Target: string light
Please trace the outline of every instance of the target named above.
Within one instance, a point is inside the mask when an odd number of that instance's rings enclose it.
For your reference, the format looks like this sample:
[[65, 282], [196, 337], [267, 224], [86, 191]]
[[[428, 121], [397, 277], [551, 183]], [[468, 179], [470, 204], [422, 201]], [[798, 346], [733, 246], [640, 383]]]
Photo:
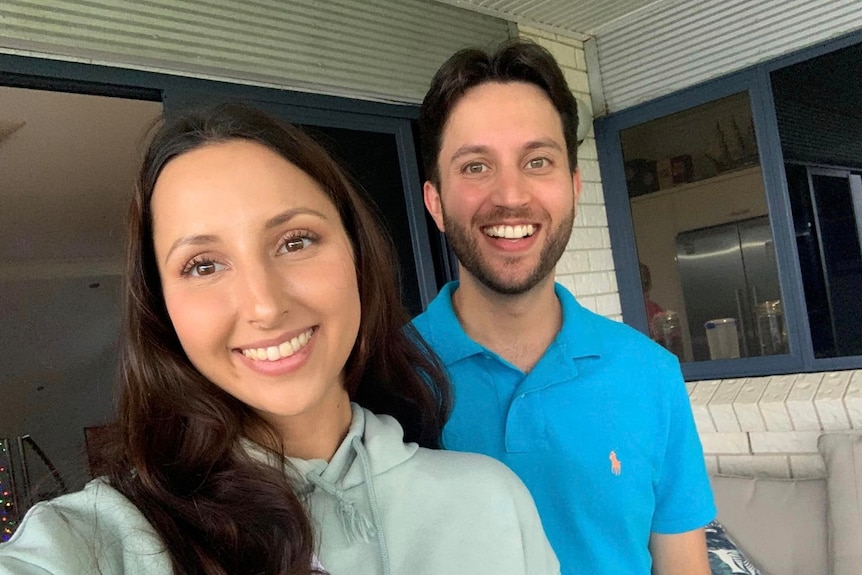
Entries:
[[11, 470], [8, 463], [9, 459], [8, 453], [5, 441], [0, 441], [0, 542], [8, 541], [12, 536], [17, 525], [16, 517], [11, 490]]

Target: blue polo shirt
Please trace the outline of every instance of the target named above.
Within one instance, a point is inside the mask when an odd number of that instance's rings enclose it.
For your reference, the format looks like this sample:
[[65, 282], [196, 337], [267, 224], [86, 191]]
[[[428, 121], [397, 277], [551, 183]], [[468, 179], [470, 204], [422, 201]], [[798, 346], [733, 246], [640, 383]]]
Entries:
[[560, 560], [563, 575], [600, 574], [650, 575], [651, 561], [648, 546], [650, 532], [673, 534], [700, 528], [716, 516], [701, 447], [677, 358], [632, 328], [585, 310], [559, 283], [554, 288], [562, 307], [563, 321], [561, 331], [528, 375], [467, 336], [453, 311], [451, 296], [459, 284], [451, 281], [412, 324], [441, 358], [454, 385], [455, 401], [453, 413], [443, 432], [447, 449], [483, 453], [504, 462], [519, 475], [533, 495], [549, 539]]

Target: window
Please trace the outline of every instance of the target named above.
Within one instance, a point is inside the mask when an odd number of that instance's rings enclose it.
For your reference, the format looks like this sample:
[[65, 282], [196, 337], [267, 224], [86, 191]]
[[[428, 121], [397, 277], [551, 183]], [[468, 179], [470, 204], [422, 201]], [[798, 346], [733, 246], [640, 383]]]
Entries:
[[814, 50], [809, 56], [793, 55], [598, 120], [597, 137], [624, 318], [679, 356], [687, 379], [728, 377], [848, 368], [862, 366], [862, 280], [862, 83], [862, 46], [857, 35]]
[[808, 321], [814, 356], [820, 358], [862, 356], [862, 256], [862, 103], [862, 45], [855, 45], [774, 71], [770, 75], [789, 195], [791, 200], [797, 252], [802, 272]]
[[[623, 130], [620, 136], [644, 298], [645, 319], [651, 336], [679, 356], [681, 361], [701, 361], [786, 353], [779, 283], [764, 186], [748, 94], [741, 92]], [[774, 325], [767, 320], [767, 308]]]

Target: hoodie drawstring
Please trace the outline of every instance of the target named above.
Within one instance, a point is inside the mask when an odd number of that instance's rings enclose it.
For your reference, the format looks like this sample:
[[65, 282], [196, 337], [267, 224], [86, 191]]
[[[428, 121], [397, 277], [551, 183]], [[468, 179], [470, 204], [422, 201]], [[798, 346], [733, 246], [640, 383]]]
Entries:
[[376, 539], [381, 558], [383, 571], [383, 575], [390, 575], [390, 567], [387, 546], [384, 533], [381, 527], [382, 523], [373, 482], [373, 476], [367, 451], [359, 436], [354, 436], [351, 443], [361, 462], [366, 481], [370, 506]]
[[353, 503], [345, 498], [345, 492], [339, 488], [333, 483], [316, 474], [312, 473], [306, 476], [306, 480], [336, 498], [336, 512], [341, 522], [343, 530], [349, 543], [358, 541], [369, 543], [376, 527], [357, 509]]
[[368, 543], [373, 535], [377, 545], [383, 568], [382, 575], [391, 575], [387, 546], [382, 527], [379, 508], [376, 496], [368, 453], [362, 441], [360, 436], [352, 436], [351, 445], [359, 458], [363, 472], [372, 517], [371, 521], [358, 510], [353, 503], [345, 498], [345, 492], [334, 484], [315, 473], [310, 473], [305, 477], [310, 483], [336, 498], [337, 502], [336, 511], [341, 521], [342, 527], [349, 542], [355, 542], [359, 540]]

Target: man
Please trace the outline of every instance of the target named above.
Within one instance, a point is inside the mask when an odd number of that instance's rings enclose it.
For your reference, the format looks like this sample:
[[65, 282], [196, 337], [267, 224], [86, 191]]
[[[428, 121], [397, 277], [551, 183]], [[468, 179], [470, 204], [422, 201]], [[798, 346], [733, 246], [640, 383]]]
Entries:
[[448, 284], [413, 324], [443, 360], [455, 387], [455, 409], [443, 435], [447, 448], [484, 453], [505, 462], [519, 475], [534, 495], [549, 539], [560, 559], [563, 574], [708, 575], [709, 569], [702, 527], [714, 517], [715, 512], [700, 445], [676, 358], [631, 328], [587, 311], [554, 279], [555, 266], [569, 241], [581, 184], [576, 165], [577, 107], [559, 68], [548, 51], [532, 43], [511, 42], [490, 55], [478, 50], [461, 51], [449, 59], [436, 74], [420, 110], [420, 137], [428, 181], [424, 185], [425, 205], [459, 259], [459, 281]]

